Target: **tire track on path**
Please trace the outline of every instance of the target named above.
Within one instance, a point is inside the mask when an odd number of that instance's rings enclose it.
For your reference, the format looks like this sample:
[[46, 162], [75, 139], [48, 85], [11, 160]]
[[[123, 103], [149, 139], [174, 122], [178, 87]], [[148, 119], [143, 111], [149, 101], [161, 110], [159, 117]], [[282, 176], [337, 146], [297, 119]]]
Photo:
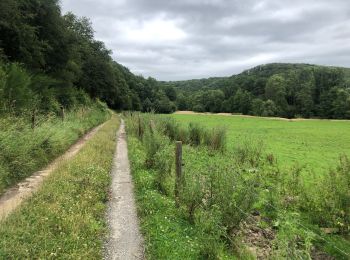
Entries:
[[64, 154], [57, 158], [44, 169], [33, 174], [6, 191], [0, 198], [0, 221], [4, 220], [9, 214], [19, 207], [21, 203], [39, 189], [45, 178], [49, 176], [59, 165], [63, 161], [67, 160], [75, 156], [81, 149], [89, 139], [91, 139], [104, 124], [104, 123], [89, 131], [88, 133], [81, 138], [64, 153]]

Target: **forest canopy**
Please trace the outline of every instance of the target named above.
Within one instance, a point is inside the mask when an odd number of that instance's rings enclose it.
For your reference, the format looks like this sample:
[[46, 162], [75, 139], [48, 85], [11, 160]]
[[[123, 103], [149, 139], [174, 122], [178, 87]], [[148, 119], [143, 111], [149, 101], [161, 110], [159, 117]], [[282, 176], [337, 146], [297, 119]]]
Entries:
[[141, 76], [137, 76], [111, 58], [111, 52], [105, 47], [104, 43], [94, 38], [94, 31], [88, 18], [75, 16], [72, 12], [62, 16], [58, 0], [2, 0], [0, 4], [0, 96], [1, 110], [5, 112], [9, 110], [38, 109], [42, 111], [56, 111], [59, 106], [70, 108], [85, 102], [89, 98], [103, 100], [111, 109], [128, 110], [155, 111], [161, 113], [169, 113], [175, 111], [175, 103], [171, 101], [155, 79], [151, 78], [146, 79]]
[[337, 118], [350, 118], [350, 69], [302, 64], [271, 64], [259, 66], [229, 77], [169, 82], [164, 82], [134, 74], [127, 68], [112, 59], [111, 53], [102, 42], [94, 39], [94, 31], [88, 18], [75, 16], [72, 12], [62, 15], [58, 0], [1, 0], [0, 8], [0, 111], [37, 110], [43, 112], [56, 112], [61, 107], [70, 108], [97, 99], [104, 101], [112, 109], [121, 110], [154, 111], [158, 113], [171, 113], [177, 110], [192, 110], [200, 112], [224, 112], [248, 114], [262, 116]]
[[178, 96], [176, 103], [179, 109], [184, 110], [192, 110], [200, 112], [221, 112], [238, 113], [262, 116], [278, 116], [290, 118], [298, 117], [311, 118], [309, 117], [326, 118], [350, 119], [350, 69], [334, 67], [321, 66], [305, 64], [282, 64], [274, 63], [255, 67], [240, 74], [229, 77], [216, 78], [171, 82], [163, 82], [163, 84], [176, 89]]

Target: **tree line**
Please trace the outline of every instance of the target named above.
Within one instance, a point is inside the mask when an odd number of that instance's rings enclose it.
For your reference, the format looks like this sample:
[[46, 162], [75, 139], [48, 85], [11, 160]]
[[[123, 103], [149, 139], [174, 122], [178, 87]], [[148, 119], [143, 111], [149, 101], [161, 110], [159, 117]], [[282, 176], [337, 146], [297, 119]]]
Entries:
[[61, 107], [70, 108], [97, 99], [104, 101], [110, 108], [120, 110], [153, 111], [160, 113], [170, 113], [176, 110], [192, 110], [200, 112], [221, 112], [238, 113], [265, 116], [339, 118], [350, 118], [350, 92], [349, 87], [350, 69], [302, 64], [270, 64], [256, 67], [235, 76], [172, 82], [164, 82], [134, 74], [127, 68], [112, 59], [111, 53], [102, 42], [95, 39], [92, 27], [88, 18], [75, 16], [72, 12], [62, 15], [58, 0], [1, 0], [0, 5], [0, 111], [14, 110], [19, 111], [26, 109], [47, 112], [57, 111]]
[[163, 82], [164, 85], [175, 88], [178, 94], [176, 101], [178, 109], [183, 110], [191, 110], [199, 112], [221, 112], [238, 113], [262, 116], [278, 116], [290, 118], [301, 117], [308, 118], [312, 117], [321, 118], [329, 118], [350, 119], [350, 69], [303, 64], [269, 64], [256, 67], [234, 76], [223, 78], [211, 78], [207, 79], [172, 82]]
[[111, 109], [124, 110], [155, 111], [161, 113], [170, 113], [176, 109], [174, 102], [169, 99], [164, 90], [155, 79], [134, 75], [127, 68], [116, 62], [111, 57], [111, 53], [102, 42], [95, 39], [94, 34], [90, 21], [84, 17], [78, 17], [71, 13], [62, 15], [58, 0], [1, 0], [0, 5], [0, 97], [1, 111], [31, 109], [35, 109], [45, 112], [57, 111], [59, 107], [71, 108], [82, 103], [86, 103], [89, 99], [99, 99], [105, 102]]

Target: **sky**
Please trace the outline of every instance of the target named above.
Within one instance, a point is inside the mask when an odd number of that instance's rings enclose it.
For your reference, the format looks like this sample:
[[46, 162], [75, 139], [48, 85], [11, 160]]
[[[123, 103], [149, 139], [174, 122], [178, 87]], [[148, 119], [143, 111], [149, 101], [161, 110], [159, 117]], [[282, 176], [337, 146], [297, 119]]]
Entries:
[[348, 0], [193, 0], [61, 0], [62, 12], [72, 11], [78, 16], [84, 16], [89, 18], [95, 31], [95, 38], [104, 42], [107, 48], [113, 51], [113, 59], [127, 67], [134, 73], [146, 77], [153, 77], [159, 80], [180, 80], [218, 76], [229, 76], [258, 65], [275, 62], [291, 62], [350, 67], [350, 4]]

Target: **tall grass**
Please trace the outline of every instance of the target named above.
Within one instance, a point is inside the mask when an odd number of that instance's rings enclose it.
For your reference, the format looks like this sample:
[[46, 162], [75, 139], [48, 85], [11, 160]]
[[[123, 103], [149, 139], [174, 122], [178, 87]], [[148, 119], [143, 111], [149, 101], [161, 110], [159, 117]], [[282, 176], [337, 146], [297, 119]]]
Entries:
[[74, 142], [91, 128], [103, 122], [109, 117], [109, 113], [105, 108], [98, 105], [88, 107], [83, 107], [67, 112], [64, 121], [53, 114], [44, 116], [40, 116], [36, 118], [37, 123], [34, 129], [32, 129], [32, 122], [26, 117], [3, 116], [0, 119], [0, 194], [8, 187], [31, 174], [47, 164], [53, 159], [65, 151]]
[[96, 134], [93, 138], [89, 140], [77, 155], [71, 160], [63, 162], [48, 178], [38, 192], [11, 215], [0, 226], [0, 259], [102, 259], [103, 255], [102, 248], [106, 232], [105, 213], [110, 181], [110, 173], [115, 146], [115, 134], [119, 124], [118, 118], [114, 115]]
[[146, 132], [146, 126], [150, 127], [153, 123], [157, 132], [168, 137], [172, 141], [181, 141], [185, 144], [189, 144], [193, 146], [197, 146], [204, 145], [210, 149], [214, 151], [224, 151], [226, 146], [226, 138], [227, 132], [224, 127], [217, 127], [213, 129], [206, 129], [199, 125], [194, 123], [190, 123], [187, 127], [180, 126], [175, 120], [169, 117], [164, 117], [156, 116], [153, 114], [128, 113], [124, 113], [124, 115], [127, 119], [129, 130], [129, 132], [137, 136], [141, 140]]

